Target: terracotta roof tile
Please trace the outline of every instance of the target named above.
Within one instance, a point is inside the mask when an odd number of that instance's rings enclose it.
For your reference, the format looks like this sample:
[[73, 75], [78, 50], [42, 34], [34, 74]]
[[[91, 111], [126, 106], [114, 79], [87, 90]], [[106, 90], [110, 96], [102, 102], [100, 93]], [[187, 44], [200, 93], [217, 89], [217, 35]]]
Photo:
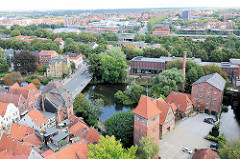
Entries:
[[23, 87], [20, 87], [16, 82], [11, 88], [10, 86], [9, 93], [10, 94], [16, 94], [20, 95], [21, 94], [23, 95], [25, 99], [28, 99], [29, 93], [31, 93], [32, 90], [34, 90], [34, 94], [38, 93], [39, 92], [38, 90], [33, 83], [31, 83]]
[[138, 105], [133, 111], [134, 113], [139, 115], [143, 117], [148, 119], [156, 115], [161, 113], [161, 112], [157, 107], [155, 101], [153, 101], [148, 97], [144, 95], [142, 95], [139, 101]]
[[58, 56], [58, 53], [56, 51], [52, 50], [42, 50], [38, 55], [38, 56], [51, 55], [51, 57]]
[[171, 110], [171, 105], [166, 103], [165, 101], [163, 102], [158, 99], [156, 101], [155, 99], [158, 109], [162, 112], [160, 114], [159, 123], [162, 125], [164, 125], [164, 123], [168, 114], [169, 110], [170, 108]]
[[88, 158], [87, 155], [89, 151], [89, 150], [85, 141], [86, 140], [82, 140], [69, 146], [64, 148], [59, 151], [58, 152], [46, 157], [45, 159], [80, 159], [78, 158], [82, 159], [86, 159]]
[[9, 104], [10, 103], [0, 103], [0, 114], [3, 118], [4, 117], [7, 110], [7, 108]]
[[68, 129], [68, 131], [75, 135], [76, 136], [81, 137], [79, 138], [84, 138], [86, 135], [89, 129], [86, 125], [78, 122], [79, 123], [74, 124], [73, 126]]
[[24, 143], [28, 143], [32, 146], [37, 146], [42, 144], [42, 143], [38, 137], [34, 134], [30, 134], [32, 135], [29, 135], [23, 138]]
[[5, 151], [1, 151], [0, 154], [1, 158], [4, 159], [24, 159], [28, 157], [25, 155], [19, 155], [13, 156], [12, 154]]
[[0, 151], [6, 151], [14, 156], [21, 155], [22, 155], [27, 159], [27, 158], [29, 155], [31, 151], [31, 149], [27, 146], [23, 145], [22, 143], [17, 140], [13, 139], [12, 137], [7, 135], [4, 132], [3, 134], [0, 141]]
[[87, 134], [85, 138], [88, 142], [89, 143], [94, 143], [92, 142], [98, 143], [99, 140], [101, 135], [94, 127], [90, 127]]
[[215, 159], [219, 158], [220, 159], [219, 155], [215, 152], [209, 149], [203, 149], [196, 151], [192, 158], [193, 159]]
[[189, 94], [177, 92], [172, 91], [167, 97], [165, 100], [166, 102], [170, 104], [173, 103], [177, 106], [177, 109], [183, 112], [187, 111], [186, 110], [187, 106], [192, 105], [192, 102], [189, 97]]
[[41, 154], [44, 158], [53, 154], [55, 154], [53, 153], [55, 152], [50, 149]]
[[26, 99], [21, 95], [16, 94], [12, 94], [0, 93], [0, 102], [5, 103], [14, 103], [14, 104], [17, 108], [19, 105], [19, 103], [18, 103], [21, 98], [24, 98], [25, 101]]
[[20, 125], [18, 124], [12, 123], [10, 134], [12, 138], [13, 137], [15, 139], [20, 140], [18, 141], [22, 141], [25, 136], [29, 135], [34, 133], [34, 129], [30, 127], [24, 125]]
[[30, 112], [29, 111], [27, 115], [29, 115], [38, 126], [42, 125], [43, 123], [47, 121], [47, 119], [40, 111], [35, 108], [36, 109], [32, 109]]

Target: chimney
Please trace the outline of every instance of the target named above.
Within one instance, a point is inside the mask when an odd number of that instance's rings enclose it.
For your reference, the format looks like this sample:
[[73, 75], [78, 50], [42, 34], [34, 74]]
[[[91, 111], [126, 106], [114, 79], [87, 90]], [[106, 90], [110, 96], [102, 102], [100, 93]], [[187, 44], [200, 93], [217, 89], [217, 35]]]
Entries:
[[42, 95], [42, 107], [44, 113], [45, 111], [44, 98], [44, 95]]
[[183, 60], [183, 64], [182, 71], [184, 78], [183, 84], [182, 87], [182, 92], [184, 92], [185, 88], [185, 82], [186, 68], [186, 59], [187, 53], [188, 52], [184, 51]]

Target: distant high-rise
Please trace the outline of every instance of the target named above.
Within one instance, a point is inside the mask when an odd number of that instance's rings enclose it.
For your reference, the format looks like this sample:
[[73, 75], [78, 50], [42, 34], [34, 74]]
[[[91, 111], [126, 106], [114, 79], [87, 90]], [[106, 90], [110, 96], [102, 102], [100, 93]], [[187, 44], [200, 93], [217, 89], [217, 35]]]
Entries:
[[189, 11], [183, 11], [182, 14], [182, 19], [186, 20], [190, 20], [191, 18], [191, 12]]

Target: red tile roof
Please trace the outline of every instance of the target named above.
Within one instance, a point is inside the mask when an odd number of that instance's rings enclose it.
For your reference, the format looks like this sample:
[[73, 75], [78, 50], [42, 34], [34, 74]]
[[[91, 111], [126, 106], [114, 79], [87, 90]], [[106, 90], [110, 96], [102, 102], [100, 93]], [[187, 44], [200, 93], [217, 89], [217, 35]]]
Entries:
[[21, 39], [25, 39], [29, 38], [29, 36], [19, 35], [14, 38]]
[[20, 125], [18, 124], [12, 123], [10, 134], [12, 138], [13, 137], [15, 139], [20, 140], [18, 141], [22, 141], [25, 136], [29, 135], [34, 133], [34, 129], [30, 127], [24, 125]]
[[18, 103], [21, 98], [24, 98], [26, 100], [22, 95], [12, 94], [0, 93], [0, 102], [7, 103], [14, 103], [14, 104], [17, 108], [19, 105], [19, 103]]
[[3, 118], [4, 117], [7, 110], [7, 108], [9, 104], [10, 103], [0, 103], [0, 114]]
[[26, 114], [30, 116], [30, 119], [31, 117], [33, 121], [39, 126], [43, 124], [43, 123], [47, 121], [47, 119], [40, 111], [35, 108], [36, 109], [33, 109], [29, 112]]
[[63, 38], [57, 38], [53, 41], [64, 42], [62, 39]]
[[52, 50], [42, 50], [38, 55], [38, 56], [51, 55], [51, 57], [58, 56], [58, 53], [56, 51]]
[[37, 146], [42, 144], [42, 143], [38, 137], [34, 134], [30, 134], [32, 135], [29, 135], [23, 138], [24, 144], [27, 143], [32, 146]]
[[99, 140], [101, 135], [94, 127], [90, 127], [87, 134], [85, 138], [88, 142], [89, 143], [94, 143], [92, 142], [98, 143]]
[[155, 101], [153, 101], [148, 97], [144, 95], [141, 95], [141, 97], [139, 101], [138, 105], [133, 111], [134, 113], [139, 115], [143, 117], [148, 119], [156, 115], [161, 113], [161, 112], [156, 105]]
[[161, 112], [159, 120], [159, 124], [164, 125], [164, 123], [168, 114], [170, 108], [171, 109], [172, 109], [170, 104], [167, 104], [165, 101], [163, 102], [158, 99], [156, 100], [155, 101], [158, 108]]
[[189, 97], [191, 95], [184, 93], [183, 93], [172, 91], [167, 97], [165, 100], [166, 102], [172, 104], [170, 103], [174, 103], [178, 108], [177, 109], [183, 112], [187, 111], [186, 110], [187, 106], [192, 105], [192, 102]]
[[28, 157], [24, 155], [18, 155], [14, 156], [10, 153], [8, 153], [8, 152], [4, 150], [0, 152], [0, 155], [2, 159], [24, 159]]
[[41, 154], [44, 158], [53, 154], [55, 154], [53, 153], [55, 152], [50, 149]]
[[85, 141], [86, 140], [82, 140], [69, 146], [64, 148], [59, 151], [58, 152], [46, 157], [45, 159], [80, 159], [78, 158], [82, 159], [86, 159], [88, 158], [87, 155], [89, 151], [89, 150]]
[[70, 127], [68, 131], [75, 135], [76, 136], [81, 137], [79, 138], [84, 138], [86, 135], [89, 129], [86, 125], [78, 122], [79, 123], [75, 124], [71, 127]]
[[219, 158], [220, 159], [219, 155], [215, 152], [209, 149], [203, 149], [196, 151], [192, 158], [193, 159], [214, 159]]
[[22, 143], [17, 140], [13, 139], [12, 137], [7, 135], [4, 132], [3, 134], [0, 141], [0, 151], [6, 151], [10, 154], [14, 156], [20, 155], [27, 159], [27, 158], [29, 155], [31, 151], [31, 149], [27, 146], [23, 145]]
[[23, 87], [21, 87], [17, 84], [19, 83], [15, 83], [11, 88], [10, 86], [9, 93], [10, 94], [16, 94], [20, 95], [21, 94], [23, 95], [25, 99], [28, 99], [29, 93], [33, 93], [30, 91], [34, 90], [34, 94], [39, 92], [38, 90], [33, 83], [31, 83]]
[[79, 56], [73, 57], [69, 57], [69, 59], [74, 60], [78, 59], [82, 57], [82, 54], [77, 55]]

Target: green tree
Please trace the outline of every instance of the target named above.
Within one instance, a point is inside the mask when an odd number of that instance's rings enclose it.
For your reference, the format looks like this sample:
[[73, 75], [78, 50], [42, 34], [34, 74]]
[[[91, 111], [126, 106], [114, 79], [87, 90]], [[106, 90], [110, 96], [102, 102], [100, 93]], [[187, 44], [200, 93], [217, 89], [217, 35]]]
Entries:
[[85, 57], [89, 57], [89, 54], [91, 54], [93, 50], [92, 49], [89, 45], [85, 44], [82, 44], [78, 46], [79, 50], [79, 52], [83, 54]]
[[9, 66], [7, 62], [6, 53], [5, 51], [1, 50], [0, 51], [0, 73], [7, 72], [8, 72], [9, 68]]
[[219, 50], [213, 50], [210, 54], [209, 59], [210, 61], [215, 62], [222, 62], [224, 58], [224, 55], [225, 53]]
[[222, 159], [238, 159], [240, 155], [240, 140], [238, 139], [232, 141], [230, 142], [226, 142], [228, 143], [218, 150], [219, 154]]
[[20, 53], [15, 55], [13, 59], [14, 68], [15, 70], [20, 72], [23, 73], [28, 74], [30, 72], [34, 72], [36, 70], [37, 66], [36, 64], [37, 60], [37, 56], [28, 51], [21, 51]]
[[164, 100], [165, 98], [165, 96], [161, 94], [162, 90], [161, 92], [161, 85], [157, 84], [155, 85], [153, 85], [150, 90], [150, 95], [151, 97], [156, 99], [162, 97]]
[[139, 149], [141, 152], [140, 158], [143, 159], [149, 159], [149, 158], [153, 159], [158, 153], [159, 149], [159, 145], [153, 141], [153, 137], [152, 136], [148, 136], [146, 137], [142, 137], [140, 141], [138, 142], [140, 142], [140, 146]]
[[130, 148], [126, 149], [124, 148], [119, 140], [116, 140], [114, 136], [108, 137], [110, 136], [103, 137], [105, 136], [101, 136], [100, 141], [99, 139], [99, 144], [95, 145], [91, 144], [88, 146], [89, 150], [88, 157], [91, 159], [134, 159], [138, 158], [135, 155], [137, 150], [137, 146], [133, 146]]
[[158, 85], [157, 84], [161, 87], [161, 94], [165, 95], [163, 96], [168, 96], [171, 91], [178, 91], [182, 88], [182, 84], [184, 79], [184, 77], [181, 70], [179, 70], [175, 68], [173, 68], [165, 71], [154, 77], [154, 85]]
[[122, 143], [124, 147], [130, 147], [133, 143], [133, 135], [134, 129], [133, 131], [134, 123], [134, 113], [131, 111], [123, 111], [125, 112], [120, 112], [115, 114], [108, 118], [106, 120], [104, 124], [105, 125], [106, 133], [111, 136], [114, 135], [118, 141], [119, 140], [121, 139], [121, 143]]
[[11, 36], [13, 37], [17, 36], [21, 34], [19, 30], [14, 30], [12, 31], [11, 32]]
[[101, 69], [100, 70], [101, 62], [101, 57], [97, 54], [91, 54], [88, 61], [88, 65], [90, 65], [88, 68], [89, 73], [92, 73], [95, 78], [96, 76], [97, 80], [99, 80], [101, 79], [101, 71], [100, 73]]
[[81, 93], [77, 95], [74, 101], [73, 106], [74, 111], [78, 117], [79, 116], [80, 116], [84, 118], [85, 120], [89, 125], [97, 127], [97, 119], [101, 116], [103, 112], [101, 108], [103, 101], [99, 99], [95, 99], [97, 100], [92, 103], [91, 103], [90, 99], [89, 101], [84, 94]]
[[126, 54], [125, 56], [124, 52], [120, 51], [122, 50], [118, 48], [115, 48], [111, 50], [106, 50], [106, 52], [102, 55], [108, 55], [114, 58], [115, 59], [121, 58], [121, 59], [125, 60], [126, 58]]

